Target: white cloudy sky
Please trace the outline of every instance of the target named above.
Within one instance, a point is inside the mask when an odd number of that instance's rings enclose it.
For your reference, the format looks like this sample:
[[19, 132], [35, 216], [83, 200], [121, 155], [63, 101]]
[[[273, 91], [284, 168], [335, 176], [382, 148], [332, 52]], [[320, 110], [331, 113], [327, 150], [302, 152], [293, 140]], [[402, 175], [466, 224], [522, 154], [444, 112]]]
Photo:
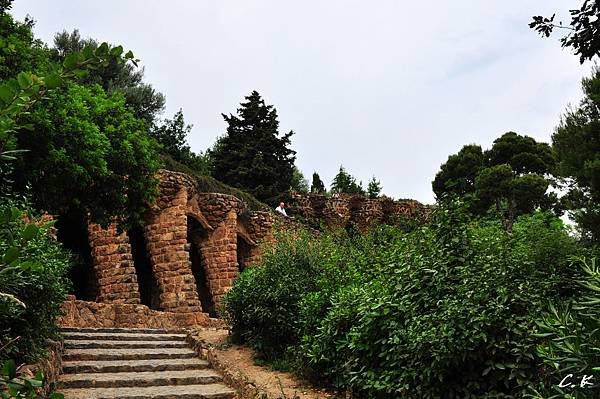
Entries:
[[282, 130], [294, 130], [293, 147], [297, 152], [297, 164], [308, 178], [316, 169], [328, 185], [341, 164], [365, 183], [373, 174], [381, 180], [386, 194], [398, 198], [412, 198], [432, 203], [431, 181], [442, 162], [466, 143], [478, 143], [486, 146], [509, 129], [547, 142], [567, 104], [579, 101], [581, 77], [589, 73], [590, 65], [580, 67], [577, 58], [561, 48], [556, 38], [543, 40], [526, 26], [533, 14], [550, 15], [557, 10], [564, 20], [566, 11], [581, 2], [576, 0], [431, 0], [427, 1], [283, 0], [101, 0], [15, 0], [12, 13], [20, 19], [29, 14], [37, 21], [35, 33], [49, 43], [56, 31], [78, 28], [83, 36], [124, 45], [143, 61], [147, 80], [167, 96], [167, 117], [182, 107], [188, 122], [194, 125], [190, 141], [193, 150], [204, 151], [226, 128], [220, 113], [233, 113], [245, 95], [256, 89], [278, 109]]

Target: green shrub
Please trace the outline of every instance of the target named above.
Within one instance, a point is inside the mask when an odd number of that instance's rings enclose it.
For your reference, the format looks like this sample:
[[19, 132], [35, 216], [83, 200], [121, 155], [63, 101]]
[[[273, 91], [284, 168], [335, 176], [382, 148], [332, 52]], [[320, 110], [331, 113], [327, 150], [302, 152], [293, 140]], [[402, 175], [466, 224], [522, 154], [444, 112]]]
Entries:
[[43, 351], [45, 340], [55, 334], [57, 329], [55, 321], [60, 312], [60, 306], [66, 297], [70, 283], [67, 277], [69, 265], [69, 256], [49, 234], [50, 225], [40, 226], [24, 222], [25, 213], [4, 200], [0, 205], [0, 341], [2, 345], [0, 352], [0, 358], [5, 359], [11, 358], [19, 362], [35, 360]]
[[499, 222], [470, 220], [468, 214], [460, 203], [438, 208], [432, 224], [407, 232], [387, 227], [376, 228], [365, 236], [331, 232], [310, 240], [288, 240], [277, 245], [263, 266], [243, 275], [228, 295], [227, 312], [247, 317], [230, 317], [235, 334], [272, 358], [296, 356], [296, 371], [364, 398], [416, 397], [422, 398], [509, 397], [521, 394], [536, 383], [539, 372], [535, 349], [540, 340], [533, 335], [537, 314], [547, 299], [565, 297], [577, 292], [570, 280], [578, 275], [567, 258], [580, 249], [559, 220], [545, 213], [522, 216], [516, 221], [512, 235], [507, 235]]
[[382, 268], [380, 275], [371, 281], [358, 281], [338, 289], [322, 307], [327, 310], [317, 323], [305, 328], [301, 350], [314, 374], [328, 377], [333, 384], [367, 398], [412, 397], [495, 397], [522, 392], [536, 377], [535, 345], [537, 341], [531, 334], [536, 314], [545, 299], [566, 291], [571, 273], [567, 259], [568, 250], [575, 250], [574, 240], [569, 237], [560, 223], [545, 214], [523, 217], [515, 224], [515, 234], [507, 236], [498, 222], [468, 222], [459, 209], [440, 209], [432, 226], [405, 236], [390, 246], [380, 248], [384, 253], [372, 261], [372, 268]]
[[298, 303], [303, 293], [314, 289], [315, 280], [321, 269], [317, 251], [312, 251], [310, 238], [305, 234], [296, 237], [286, 237], [280, 236], [276, 250], [267, 252], [262, 268], [252, 267], [245, 270], [236, 281], [233, 288], [224, 298], [225, 318], [231, 323], [234, 340], [248, 344], [258, 350], [269, 360], [283, 355], [291, 344], [298, 342]]
[[[543, 361], [541, 369], [543, 377], [536, 392], [536, 397], [542, 398], [563, 398], [567, 397], [588, 398], [597, 397], [597, 379], [593, 378], [600, 370], [600, 267], [597, 263], [595, 258], [588, 260], [581, 258], [575, 261], [581, 265], [584, 275], [576, 281], [581, 289], [580, 296], [574, 300], [568, 300], [549, 305], [548, 310], [541, 316], [537, 322], [540, 331], [538, 335], [544, 341], [537, 346], [537, 353]], [[583, 380], [585, 376], [593, 376], [591, 380]]]

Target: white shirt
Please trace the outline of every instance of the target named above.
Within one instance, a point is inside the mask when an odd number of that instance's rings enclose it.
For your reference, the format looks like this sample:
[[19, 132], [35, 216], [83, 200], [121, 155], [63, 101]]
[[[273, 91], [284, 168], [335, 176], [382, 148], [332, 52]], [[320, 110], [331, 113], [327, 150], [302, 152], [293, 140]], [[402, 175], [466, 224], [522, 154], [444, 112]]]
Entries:
[[279, 206], [275, 208], [276, 211], [287, 217], [288, 216], [285, 210], [285, 209], [280, 206]]

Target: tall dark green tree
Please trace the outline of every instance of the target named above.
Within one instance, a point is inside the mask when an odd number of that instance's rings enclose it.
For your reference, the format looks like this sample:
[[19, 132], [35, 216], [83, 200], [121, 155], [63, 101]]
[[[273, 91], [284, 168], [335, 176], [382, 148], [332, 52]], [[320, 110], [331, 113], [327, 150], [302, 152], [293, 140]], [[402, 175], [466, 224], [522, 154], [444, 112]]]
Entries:
[[[152, 85], [144, 82], [144, 69], [131, 64], [126, 64], [112, 61], [81, 78], [81, 83], [87, 85], [100, 84], [108, 94], [118, 90], [125, 96], [127, 105], [133, 109], [136, 117], [145, 120], [150, 128], [164, 109], [165, 103], [165, 96], [153, 88]], [[70, 54], [80, 51], [86, 46], [96, 49], [99, 44], [95, 39], [83, 39], [76, 28], [71, 32], [63, 31], [56, 34], [54, 38], [54, 46], [52, 50], [52, 56], [55, 61], [61, 62]]]
[[375, 178], [375, 176], [373, 176], [371, 180], [369, 182], [367, 188], [367, 194], [368, 198], [373, 199], [377, 198], [381, 195], [382, 187], [380, 181]]
[[274, 204], [286, 193], [293, 184], [295, 153], [290, 147], [292, 132], [280, 135], [276, 109], [271, 105], [266, 105], [258, 92], [254, 90], [245, 100], [237, 111], [237, 115], [222, 115], [228, 124], [226, 134], [220, 138], [210, 154], [213, 165], [213, 177], [227, 184], [247, 191], [263, 202]]
[[297, 166], [294, 166], [294, 170], [291, 188], [291, 190], [300, 193], [305, 194], [309, 192], [309, 187], [308, 182], [301, 171]]
[[344, 167], [341, 165], [339, 170], [332, 182], [330, 191], [333, 193], [338, 193], [353, 194], [366, 195], [361, 182], [357, 183], [356, 178], [346, 171]]
[[190, 146], [188, 145], [187, 138], [188, 135], [191, 131], [193, 126], [185, 123], [182, 108], [174, 116], [172, 119], [166, 119], [156, 126], [151, 132], [151, 136], [155, 138], [163, 148], [164, 151], [175, 159], [180, 162], [184, 162], [191, 152]]
[[482, 148], [477, 144], [466, 145], [456, 154], [450, 155], [446, 163], [442, 164], [440, 170], [436, 175], [432, 185], [433, 190], [438, 200], [445, 196], [452, 194], [462, 197], [469, 196], [473, 194], [475, 190], [475, 178], [484, 167], [484, 157]]
[[595, 67], [591, 77], [583, 79], [584, 98], [577, 108], [568, 110], [552, 136], [553, 147], [558, 161], [558, 173], [561, 177], [568, 194], [564, 197], [564, 201], [572, 216], [577, 223], [584, 238], [595, 243], [600, 243], [600, 67]]
[[313, 193], [324, 194], [326, 191], [325, 186], [318, 173], [315, 171], [312, 176], [312, 181], [310, 189], [310, 192]]
[[555, 209], [558, 214], [556, 194], [546, 193], [550, 182], [550, 175], [556, 166], [551, 147], [545, 143], [538, 143], [531, 137], [519, 135], [513, 132], [508, 132], [495, 140], [492, 147], [484, 152], [479, 145], [465, 145], [457, 154], [451, 155], [446, 163], [442, 165], [433, 182], [432, 186], [438, 200], [443, 200], [456, 196], [462, 198], [474, 214], [484, 215], [492, 206], [501, 219], [507, 231], [511, 231], [515, 219], [518, 215], [528, 213], [539, 207], [543, 209]]
[[191, 132], [193, 126], [185, 123], [183, 112], [181, 108], [172, 119], [166, 119], [156, 123], [150, 131], [150, 136], [157, 140], [162, 147], [162, 152], [167, 154], [175, 160], [187, 166], [193, 170], [203, 175], [208, 175], [210, 172], [210, 163], [208, 157], [202, 153], [194, 153], [189, 146], [187, 138]]

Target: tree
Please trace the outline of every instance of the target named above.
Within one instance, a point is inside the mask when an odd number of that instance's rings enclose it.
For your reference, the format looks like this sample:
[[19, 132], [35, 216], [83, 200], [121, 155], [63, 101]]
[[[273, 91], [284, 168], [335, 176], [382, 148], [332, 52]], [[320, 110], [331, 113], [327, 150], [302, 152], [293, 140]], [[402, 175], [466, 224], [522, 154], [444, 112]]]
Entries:
[[600, 20], [598, 17], [600, 14], [600, 0], [584, 0], [579, 9], [570, 10], [571, 20], [569, 26], [563, 25], [562, 21], [558, 24], [554, 23], [555, 14], [549, 18], [541, 16], [534, 16], [532, 22], [529, 24], [530, 28], [534, 29], [543, 36], [549, 37], [555, 29], [562, 29], [568, 31], [560, 40], [563, 48], [571, 48], [580, 59], [580, 63], [591, 59], [600, 53]]
[[375, 178], [375, 176], [373, 176], [369, 183], [367, 187], [367, 194], [368, 198], [373, 199], [377, 198], [380, 196], [382, 188], [380, 181]]
[[311, 185], [310, 190], [311, 193], [324, 194], [326, 191], [325, 186], [318, 173], [315, 171], [312, 176], [312, 181]]
[[564, 201], [571, 215], [578, 225], [583, 237], [592, 242], [600, 243], [600, 67], [595, 67], [591, 77], [583, 79], [584, 98], [576, 109], [568, 110], [552, 136], [553, 147], [558, 163], [558, 173], [567, 192]]
[[294, 166], [293, 177], [292, 181], [291, 190], [300, 193], [305, 194], [309, 192], [309, 187], [307, 179], [305, 178], [303, 174], [298, 167]]
[[[144, 83], [144, 69], [131, 64], [125, 64], [112, 61], [81, 78], [81, 83], [87, 85], [100, 84], [108, 94], [117, 91], [122, 92], [126, 99], [127, 105], [133, 109], [136, 117], [145, 120], [150, 127], [164, 109], [165, 103], [165, 98], [163, 94], [155, 90], [150, 84]], [[95, 39], [83, 39], [77, 29], [70, 33], [65, 30], [56, 34], [54, 38], [54, 47], [52, 51], [52, 58], [60, 63], [70, 54], [81, 51], [86, 46], [95, 49], [100, 45]]]
[[286, 193], [293, 184], [294, 172], [295, 151], [289, 148], [293, 131], [280, 136], [276, 109], [271, 105], [266, 105], [258, 92], [254, 90], [245, 100], [237, 111], [237, 115], [222, 115], [228, 125], [226, 134], [220, 138], [210, 152], [210, 156], [213, 164], [213, 177], [227, 184], [247, 191], [263, 202], [276, 203], [282, 194]]
[[8, 12], [11, 6], [12, 1], [4, 1], [0, 5], [0, 81], [16, 77], [19, 72], [41, 72], [40, 70], [47, 70], [50, 64], [48, 56], [48, 50], [41, 40], [34, 39], [33, 31], [34, 21], [28, 17], [22, 22], [15, 20]]
[[433, 190], [438, 200], [442, 199], [442, 197], [450, 194], [462, 197], [471, 195], [475, 190], [475, 178], [484, 166], [484, 156], [481, 146], [473, 144], [466, 145], [456, 154], [450, 155], [446, 163], [442, 164], [440, 170], [436, 175], [432, 185]]
[[545, 143], [538, 143], [531, 137], [519, 135], [513, 132], [508, 132], [495, 140], [492, 147], [484, 153], [479, 145], [465, 145], [457, 154], [451, 155], [446, 163], [442, 165], [431, 185], [439, 202], [457, 196], [467, 203], [471, 212], [477, 215], [485, 215], [492, 205], [502, 221], [506, 231], [510, 232], [516, 216], [532, 212], [536, 208], [553, 209], [558, 213], [556, 194], [546, 193], [548, 187], [551, 182], [549, 176], [556, 166], [551, 147]]
[[365, 195], [365, 192], [362, 186], [362, 183], [357, 183], [355, 178], [346, 171], [342, 165], [341, 165], [337, 175], [333, 179], [331, 187], [331, 193], [339, 193], [354, 194]]
[[134, 223], [140, 221], [148, 203], [154, 197], [156, 184], [154, 174], [159, 166], [155, 142], [147, 136], [144, 122], [136, 118], [126, 106], [125, 98], [119, 93], [108, 94], [98, 85], [87, 87], [71, 84], [62, 89], [49, 92], [45, 101], [36, 105], [27, 116], [22, 117], [24, 123], [32, 125], [34, 129], [18, 131], [18, 148], [28, 150], [16, 160], [12, 178], [18, 191], [31, 193], [34, 206], [56, 214], [72, 214], [84, 217], [89, 216], [94, 221], [106, 224], [115, 220]]

